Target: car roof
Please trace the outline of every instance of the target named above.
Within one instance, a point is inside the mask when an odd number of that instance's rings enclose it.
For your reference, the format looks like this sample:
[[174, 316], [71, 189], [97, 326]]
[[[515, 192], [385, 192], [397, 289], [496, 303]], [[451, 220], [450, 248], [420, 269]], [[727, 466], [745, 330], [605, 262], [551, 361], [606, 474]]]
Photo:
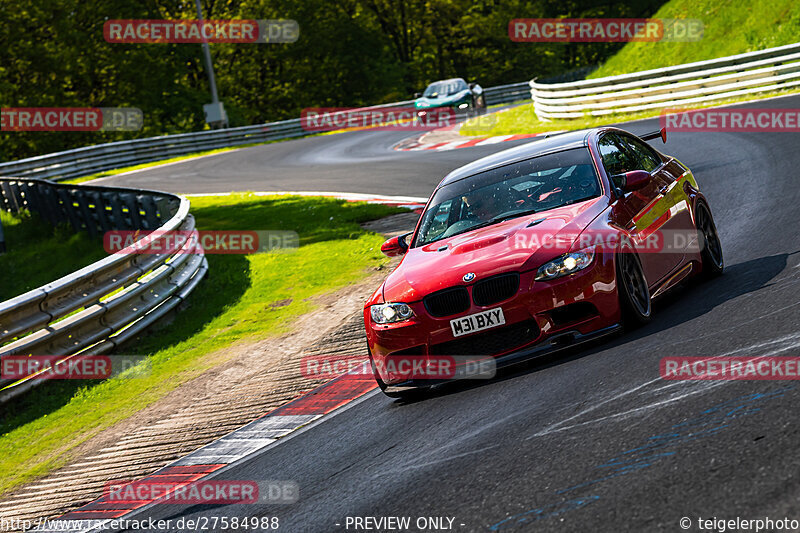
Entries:
[[462, 78], [450, 78], [452, 79], [437, 80], [432, 82], [428, 84], [428, 86], [439, 83], [445, 83], [452, 82], [461, 81], [466, 83], [464, 79]]
[[589, 134], [600, 129], [592, 129], [562, 133], [540, 139], [484, 157], [452, 171], [440, 182], [439, 187], [491, 169], [543, 155], [556, 152], [587, 146]]

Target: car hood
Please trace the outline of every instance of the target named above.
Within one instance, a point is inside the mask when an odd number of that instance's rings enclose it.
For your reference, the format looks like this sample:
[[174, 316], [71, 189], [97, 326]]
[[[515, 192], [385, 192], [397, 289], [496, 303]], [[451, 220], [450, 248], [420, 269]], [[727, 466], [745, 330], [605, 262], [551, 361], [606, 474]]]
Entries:
[[517, 218], [437, 241], [424, 246], [409, 249], [401, 263], [387, 279], [384, 285], [383, 294], [385, 301], [406, 302], [419, 301], [426, 295], [441, 289], [464, 284], [463, 275], [474, 272], [476, 282], [496, 274], [513, 271], [522, 272], [536, 269], [544, 263], [569, 251], [581, 233], [600, 213], [606, 204], [606, 197], [600, 197], [582, 203]]
[[434, 98], [422, 97], [415, 100], [415, 107], [420, 109], [445, 106], [454, 104], [461, 101], [469, 95], [471, 91], [465, 90], [448, 96], [440, 95]]

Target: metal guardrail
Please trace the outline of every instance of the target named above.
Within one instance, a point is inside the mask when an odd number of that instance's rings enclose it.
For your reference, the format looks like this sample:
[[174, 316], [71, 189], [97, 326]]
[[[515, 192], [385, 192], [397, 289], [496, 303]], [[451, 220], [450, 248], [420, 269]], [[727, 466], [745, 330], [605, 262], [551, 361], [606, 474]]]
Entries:
[[800, 42], [789, 45], [710, 60], [615, 76], [564, 83], [541, 83], [534, 79], [529, 84], [536, 114], [540, 120], [565, 119], [633, 112], [707, 102], [745, 95], [782, 89], [800, 85]]
[[[154, 191], [108, 187], [66, 185], [39, 179], [0, 178], [0, 209], [16, 212], [23, 208], [35, 212], [52, 224], [69, 223], [75, 231], [85, 231], [94, 237], [110, 230], [141, 230], [145, 233], [160, 230], [154, 239], [165, 251], [160, 254], [142, 254], [129, 247], [57, 280], [0, 304], [0, 359], [13, 355], [46, 355], [65, 356], [107, 354], [154, 323], [186, 298], [207, 272], [208, 266], [204, 254], [187, 251], [195, 245], [189, 240], [179, 245], [160, 232], [194, 231], [194, 219], [189, 212], [189, 201], [182, 196]], [[0, 380], [0, 402], [22, 393], [41, 381], [31, 378], [13, 383], [9, 380]]]
[[[105, 171], [167, 159], [197, 152], [303, 136], [312, 133], [301, 128], [301, 119], [293, 119], [250, 126], [172, 135], [101, 144], [4, 163], [0, 163], [0, 175], [30, 178], [44, 178], [58, 181], [85, 176]], [[529, 98], [529, 86], [527, 82], [485, 88], [486, 100], [488, 105], [512, 102]], [[361, 108], [365, 110], [409, 106], [414, 102], [409, 100]]]
[[[93, 174], [109, 170], [167, 159], [191, 153], [302, 136], [312, 133], [302, 129], [300, 118], [258, 125], [147, 138], [101, 144], [0, 164], [0, 175], [9, 176], [53, 179], [59, 181]], [[412, 104], [412, 100], [362, 108], [371, 109], [399, 107]]]
[[519, 82], [519, 83], [497, 86], [484, 89], [485, 97], [487, 105], [494, 105], [515, 102], [515, 101], [528, 100], [530, 97], [530, 88], [528, 82]]
[[[522, 82], [492, 87], [484, 89], [487, 105], [495, 105], [516, 102], [530, 99], [531, 95], [531, 90], [530, 82]], [[590, 65], [572, 71], [566, 72], [560, 75], [541, 80], [540, 83], [551, 83], [577, 80], [582, 79], [591, 72], [597, 68], [597, 65]]]
[[171, 158], [195, 152], [300, 136], [308, 134], [300, 126], [300, 118], [285, 121], [253, 126], [163, 136], [102, 144], [39, 156], [12, 162], [0, 164], [0, 174], [10, 176], [44, 178], [62, 180], [79, 177], [118, 168]]

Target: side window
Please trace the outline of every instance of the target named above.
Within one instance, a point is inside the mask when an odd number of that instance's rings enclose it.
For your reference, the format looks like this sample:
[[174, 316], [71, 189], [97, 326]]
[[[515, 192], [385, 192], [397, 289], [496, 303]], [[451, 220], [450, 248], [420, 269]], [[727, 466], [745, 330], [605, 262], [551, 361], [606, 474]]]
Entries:
[[635, 159], [622, 145], [615, 135], [609, 133], [603, 136], [598, 143], [598, 147], [606, 173], [610, 176], [624, 173], [633, 170], [637, 170], [638, 163]]
[[630, 136], [620, 136], [622, 140], [626, 143], [631, 152], [635, 154], [639, 161], [639, 169], [645, 170], [651, 172], [659, 167], [662, 163], [661, 159], [651, 148], [641, 141]]

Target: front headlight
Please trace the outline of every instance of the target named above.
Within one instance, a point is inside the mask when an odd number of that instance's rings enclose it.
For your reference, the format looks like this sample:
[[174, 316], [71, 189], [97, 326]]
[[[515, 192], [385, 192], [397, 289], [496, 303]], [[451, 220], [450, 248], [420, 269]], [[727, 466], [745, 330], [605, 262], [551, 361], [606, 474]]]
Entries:
[[400, 322], [408, 320], [414, 316], [412, 309], [406, 303], [388, 303], [371, 306], [370, 311], [371, 317], [374, 322], [380, 324], [384, 324]]
[[555, 279], [584, 269], [591, 264], [595, 254], [594, 249], [580, 250], [582, 251], [573, 252], [563, 255], [541, 266], [538, 270], [535, 279], [537, 281], [542, 281]]

